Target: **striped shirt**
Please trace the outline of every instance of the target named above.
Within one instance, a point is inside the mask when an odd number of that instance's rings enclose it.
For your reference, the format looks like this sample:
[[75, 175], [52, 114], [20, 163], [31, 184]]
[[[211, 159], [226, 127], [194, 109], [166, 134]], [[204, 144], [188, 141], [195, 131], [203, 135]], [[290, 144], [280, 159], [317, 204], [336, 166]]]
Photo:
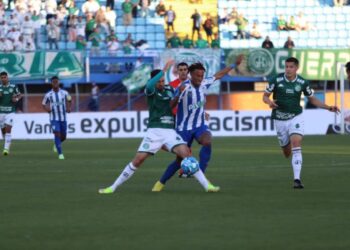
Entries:
[[66, 121], [66, 103], [71, 100], [71, 96], [69, 94], [66, 90], [59, 89], [57, 92], [51, 90], [45, 95], [43, 100], [42, 103], [43, 105], [50, 104], [50, 110], [51, 108], [50, 116], [50, 120], [53, 121]]
[[[214, 76], [204, 79], [199, 87], [194, 87], [191, 83], [191, 79], [187, 80], [182, 83], [185, 87], [185, 89], [180, 96], [176, 118], [176, 128], [178, 131], [191, 130], [199, 127], [205, 124], [205, 115], [204, 108], [206, 101], [206, 93], [211, 84], [213, 84], [215, 80]], [[180, 87], [176, 91], [175, 96], [179, 95]]]

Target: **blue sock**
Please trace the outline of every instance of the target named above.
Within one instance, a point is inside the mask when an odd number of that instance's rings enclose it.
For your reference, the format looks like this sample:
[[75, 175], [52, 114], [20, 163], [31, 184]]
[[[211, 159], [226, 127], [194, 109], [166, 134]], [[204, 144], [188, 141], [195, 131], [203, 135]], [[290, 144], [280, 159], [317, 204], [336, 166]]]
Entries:
[[199, 160], [200, 168], [202, 171], [204, 173], [208, 165], [208, 163], [211, 157], [211, 145], [207, 146], [202, 146], [202, 147], [199, 154]]
[[160, 180], [161, 183], [164, 184], [173, 176], [180, 167], [180, 164], [175, 161], [177, 160], [174, 160], [167, 168]]
[[62, 154], [61, 140], [60, 137], [55, 136], [54, 139], [55, 144], [58, 154]]

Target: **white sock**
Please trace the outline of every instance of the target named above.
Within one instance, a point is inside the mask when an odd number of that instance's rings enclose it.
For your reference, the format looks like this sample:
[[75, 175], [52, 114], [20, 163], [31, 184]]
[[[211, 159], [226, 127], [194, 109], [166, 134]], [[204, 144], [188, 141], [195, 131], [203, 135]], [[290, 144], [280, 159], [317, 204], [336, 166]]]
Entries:
[[10, 133], [6, 133], [5, 136], [5, 138], [4, 149], [8, 150], [10, 149], [11, 141], [11, 135]]
[[209, 182], [205, 176], [201, 169], [200, 169], [193, 175], [197, 180], [197, 181], [201, 184], [206, 191], [208, 188]]
[[294, 147], [296, 148], [292, 148], [292, 164], [294, 176], [294, 179], [299, 179], [300, 181], [300, 175], [302, 167], [302, 154], [301, 147]]
[[111, 187], [113, 190], [114, 191], [123, 183], [129, 179], [134, 173], [137, 169], [132, 163], [131, 161], [124, 169], [122, 172], [112, 185]]

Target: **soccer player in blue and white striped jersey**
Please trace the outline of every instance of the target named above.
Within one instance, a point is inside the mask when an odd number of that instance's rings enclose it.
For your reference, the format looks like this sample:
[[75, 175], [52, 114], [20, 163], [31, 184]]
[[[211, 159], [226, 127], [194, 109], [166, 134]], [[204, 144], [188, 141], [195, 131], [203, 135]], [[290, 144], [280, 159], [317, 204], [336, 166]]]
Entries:
[[[202, 145], [199, 156], [200, 160], [199, 161], [202, 172], [205, 172], [207, 166], [211, 156], [211, 133], [205, 122], [205, 112], [204, 108], [206, 101], [206, 94], [208, 89], [216, 80], [220, 79], [243, 61], [243, 55], [237, 57], [236, 63], [229, 66], [218, 72], [214, 75], [204, 79], [205, 69], [201, 63], [194, 63], [189, 68], [191, 79], [186, 80], [177, 88], [173, 102], [177, 102], [176, 127], [176, 131], [186, 143], [190, 148], [194, 139], [195, 140]], [[152, 190], [155, 191], [161, 191], [164, 185], [176, 172], [180, 167], [181, 159], [178, 158], [170, 164], [159, 181], [154, 186]]]
[[52, 89], [44, 96], [42, 103], [44, 110], [50, 114], [50, 122], [54, 135], [54, 149], [56, 149], [59, 156], [57, 157], [63, 161], [64, 157], [62, 150], [61, 143], [66, 139], [67, 131], [67, 117], [66, 113], [70, 113], [71, 109], [71, 97], [66, 90], [60, 89], [59, 77], [55, 76], [51, 78]]

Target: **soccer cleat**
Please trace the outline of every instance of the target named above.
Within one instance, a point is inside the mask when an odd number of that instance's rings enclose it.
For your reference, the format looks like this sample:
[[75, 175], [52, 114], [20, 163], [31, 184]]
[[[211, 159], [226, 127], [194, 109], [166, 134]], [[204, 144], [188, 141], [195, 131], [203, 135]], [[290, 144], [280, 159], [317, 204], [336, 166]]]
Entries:
[[154, 185], [152, 189], [152, 192], [158, 192], [162, 191], [165, 185], [163, 184], [159, 181], [157, 181]]
[[60, 154], [58, 157], [59, 160], [64, 160], [65, 158], [63, 154]]
[[106, 187], [108, 188], [103, 188], [98, 190], [98, 193], [101, 194], [110, 194], [114, 193], [114, 190], [110, 187]]
[[207, 186], [206, 192], [219, 192], [220, 191], [220, 187], [219, 186], [215, 186], [209, 183], [208, 188]]
[[57, 149], [55, 143], [53, 146], [53, 152], [56, 153], [57, 153]]
[[296, 189], [303, 189], [304, 187], [304, 186], [299, 179], [295, 179], [294, 182], [293, 188]]
[[3, 151], [3, 155], [6, 156], [10, 155], [9, 154], [9, 150], [5, 149]]

